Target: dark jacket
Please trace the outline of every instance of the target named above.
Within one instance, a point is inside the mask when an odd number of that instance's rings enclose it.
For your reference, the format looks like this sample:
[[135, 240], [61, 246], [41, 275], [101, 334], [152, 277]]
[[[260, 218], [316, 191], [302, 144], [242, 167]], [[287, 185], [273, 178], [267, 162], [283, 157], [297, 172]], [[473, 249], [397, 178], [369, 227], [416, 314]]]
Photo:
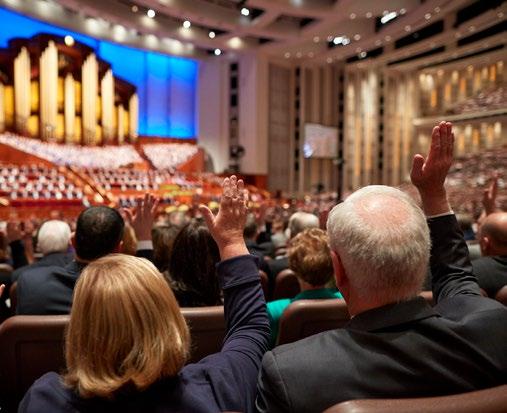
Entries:
[[11, 275], [11, 282], [13, 283], [17, 281], [21, 274], [32, 269], [36, 268], [52, 266], [64, 267], [73, 260], [75, 254], [67, 252], [54, 252], [46, 255], [29, 265], [26, 265], [15, 270]]
[[487, 257], [482, 257], [473, 261], [472, 262], [473, 271], [477, 278], [480, 287], [485, 290], [489, 297], [494, 298], [500, 289], [507, 284], [507, 256], [489, 256]]
[[421, 397], [453, 394], [495, 386], [507, 383], [507, 308], [498, 302], [481, 296], [468, 257], [468, 251], [454, 215], [429, 220], [432, 241], [431, 262], [433, 293], [437, 303], [432, 309], [421, 297], [359, 313], [343, 329], [328, 331], [291, 344], [278, 347], [264, 356], [258, 383], [259, 392], [256, 403], [259, 412], [320, 412], [337, 403], [351, 399]]
[[253, 412], [257, 376], [263, 353], [266, 351], [269, 337], [269, 325], [265, 308], [265, 303], [259, 281], [258, 269], [255, 259], [251, 256], [242, 256], [221, 262], [218, 266], [218, 273], [224, 293], [224, 311], [227, 329], [226, 338], [221, 352], [209, 356], [197, 363], [185, 366], [176, 377], [162, 380], [154, 384], [145, 392], [121, 397], [114, 401], [108, 401], [101, 399], [82, 399], [71, 390], [63, 386], [58, 375], [54, 373], [48, 373], [38, 380], [28, 391], [20, 405], [19, 412], [50, 412], [54, 413], [75, 412], [196, 412], [210, 412], [214, 413], [226, 411]]

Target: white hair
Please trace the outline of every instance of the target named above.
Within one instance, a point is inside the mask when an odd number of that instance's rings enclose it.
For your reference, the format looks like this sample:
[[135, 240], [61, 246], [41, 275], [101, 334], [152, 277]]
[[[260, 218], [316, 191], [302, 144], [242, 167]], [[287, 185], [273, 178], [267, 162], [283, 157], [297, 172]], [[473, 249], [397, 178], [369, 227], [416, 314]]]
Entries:
[[302, 212], [296, 212], [290, 216], [288, 227], [288, 237], [291, 238], [295, 237], [297, 234], [309, 228], [319, 228], [319, 221], [318, 217], [310, 213]]
[[388, 302], [399, 301], [413, 297], [420, 291], [427, 272], [430, 250], [430, 240], [429, 231], [424, 214], [411, 197], [399, 190], [388, 186], [372, 185], [363, 188], [355, 192], [342, 203], [335, 206], [328, 216], [327, 228], [331, 249], [339, 255], [351, 285], [360, 298], [374, 298]]
[[44, 255], [56, 252], [65, 252], [68, 248], [71, 235], [71, 229], [67, 223], [59, 220], [51, 220], [43, 223], [38, 232], [37, 239], [37, 249]]

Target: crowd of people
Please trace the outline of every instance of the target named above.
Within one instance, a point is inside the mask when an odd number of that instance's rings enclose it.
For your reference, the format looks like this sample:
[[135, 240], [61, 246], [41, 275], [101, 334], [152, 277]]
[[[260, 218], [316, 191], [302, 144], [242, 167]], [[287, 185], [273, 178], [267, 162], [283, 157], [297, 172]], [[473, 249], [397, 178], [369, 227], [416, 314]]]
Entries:
[[[16, 315], [71, 314], [65, 344], [66, 371], [47, 373], [33, 384], [18, 407], [20, 412], [118, 411], [245, 412], [320, 412], [339, 402], [353, 399], [419, 397], [461, 393], [507, 383], [507, 307], [493, 299], [507, 283], [507, 214], [497, 202], [503, 191], [501, 176], [493, 175], [482, 193], [483, 212], [472, 226], [453, 212], [444, 183], [452, 164], [454, 137], [451, 123], [442, 122], [434, 128], [428, 156], [414, 156], [411, 180], [420, 197], [421, 205], [401, 190], [379, 185], [362, 188], [331, 209], [332, 199], [326, 196], [290, 203], [261, 203], [256, 210], [242, 181], [234, 176], [224, 179], [219, 203], [167, 211], [159, 209], [159, 200], [148, 193], [131, 207], [118, 210], [103, 205], [85, 209], [74, 222], [55, 218], [45, 222], [7, 222], [0, 251], [4, 265], [15, 270], [1, 272], [3, 315], [8, 316], [8, 289], [15, 281], [17, 298]], [[351, 319], [344, 328], [325, 332], [288, 345], [276, 345], [280, 318], [293, 301], [306, 300], [345, 300]], [[226, 333], [222, 351], [188, 365], [192, 336], [179, 308], [224, 305]], [[276, 279], [286, 269], [293, 270], [301, 292], [293, 297], [269, 301]], [[433, 292], [434, 308], [418, 295], [425, 284]], [[482, 256], [470, 263], [469, 257], [475, 245]], [[267, 275], [268, 285], [262, 290], [259, 269]]]
[[454, 105], [451, 112], [457, 114], [503, 109], [507, 106], [507, 90], [502, 85], [489, 90], [484, 90], [475, 96], [469, 98]]
[[196, 145], [181, 143], [167, 143], [159, 144], [155, 143], [153, 144], [144, 144], [142, 148], [145, 154], [155, 168], [161, 170], [173, 170], [180, 165], [193, 157], [198, 152], [198, 148]]

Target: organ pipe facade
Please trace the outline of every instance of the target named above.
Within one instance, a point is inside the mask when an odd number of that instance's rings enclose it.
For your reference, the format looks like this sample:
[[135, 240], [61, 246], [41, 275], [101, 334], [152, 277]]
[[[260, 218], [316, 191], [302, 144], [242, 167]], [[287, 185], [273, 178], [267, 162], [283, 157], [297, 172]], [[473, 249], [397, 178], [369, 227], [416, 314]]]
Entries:
[[137, 138], [139, 104], [134, 86], [122, 80], [116, 79], [108, 63], [100, 60], [88, 46], [75, 42], [73, 46], [66, 45], [61, 37], [45, 34], [40, 34], [28, 39], [15, 39], [9, 43], [9, 47], [4, 50], [3, 61], [0, 65], [0, 132], [8, 130], [43, 140], [88, 145], [134, 142]]

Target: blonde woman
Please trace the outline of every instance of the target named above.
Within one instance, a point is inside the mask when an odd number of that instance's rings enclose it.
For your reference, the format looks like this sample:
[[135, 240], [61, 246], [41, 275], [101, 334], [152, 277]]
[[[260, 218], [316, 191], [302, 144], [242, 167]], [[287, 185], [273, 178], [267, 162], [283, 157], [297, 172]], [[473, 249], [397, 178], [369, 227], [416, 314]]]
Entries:
[[170, 287], [152, 264], [143, 259], [117, 254], [100, 258], [86, 267], [77, 283], [66, 342], [67, 372], [62, 376], [52, 373], [45, 374], [29, 389], [20, 406], [19, 412], [166, 412], [186, 412], [253, 411], [258, 370], [269, 339], [269, 326], [265, 310], [265, 304], [259, 281], [257, 261], [249, 255], [243, 240], [243, 230], [247, 209], [243, 182], [234, 176], [224, 181], [220, 211], [216, 217], [204, 206], [201, 211], [219, 248], [222, 260], [216, 269], [223, 289], [227, 335], [221, 352], [207, 357], [198, 363], [185, 366], [190, 345], [189, 332]]

